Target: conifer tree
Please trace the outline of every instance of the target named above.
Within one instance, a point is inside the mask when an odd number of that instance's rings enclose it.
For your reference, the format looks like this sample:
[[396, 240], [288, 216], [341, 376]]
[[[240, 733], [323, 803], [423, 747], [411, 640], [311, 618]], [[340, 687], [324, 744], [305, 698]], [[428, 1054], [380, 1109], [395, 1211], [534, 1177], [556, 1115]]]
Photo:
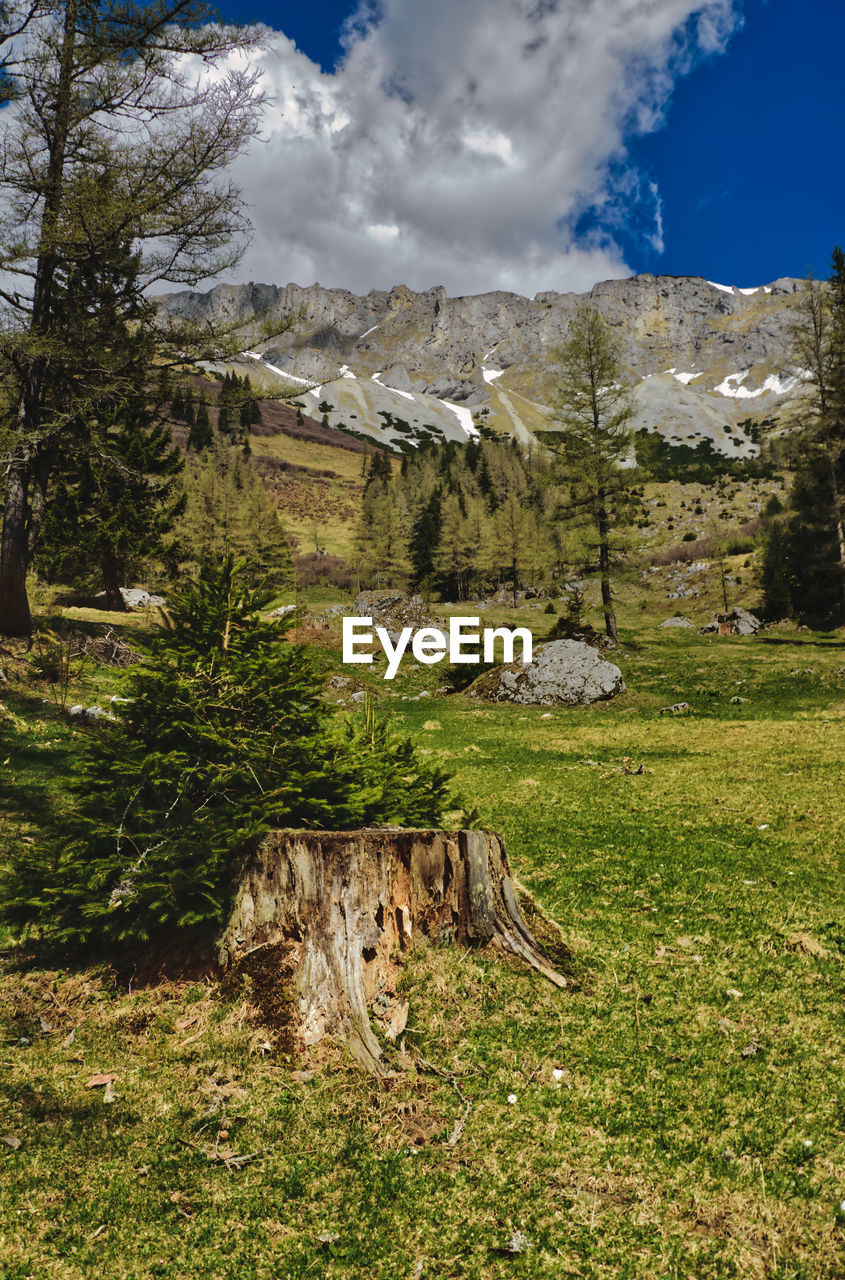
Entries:
[[458, 494], [449, 493], [443, 500], [440, 535], [435, 556], [439, 585], [446, 598], [460, 601], [467, 598], [470, 584], [474, 577], [478, 548], [466, 517], [466, 509], [462, 513]]
[[190, 428], [187, 443], [188, 449], [198, 453], [202, 452], [211, 445], [213, 436], [207, 402], [203, 396], [198, 402]]
[[[799, 449], [787, 516], [780, 531], [771, 526], [768, 537], [778, 544], [767, 549], [766, 557], [770, 560], [777, 554], [783, 563], [783, 577], [790, 587], [792, 610], [818, 626], [845, 622], [845, 254], [837, 247], [832, 257], [832, 274], [826, 285], [810, 279], [800, 301], [798, 318], [792, 330], [793, 362], [802, 376], [794, 407]], [[782, 601], [766, 596], [767, 606], [774, 612]]]
[[244, 563], [241, 575], [246, 584], [255, 587], [263, 584], [268, 590], [277, 591], [293, 584], [295, 575], [288, 539], [277, 509], [253, 465], [236, 446], [218, 434], [201, 456], [188, 455], [183, 483], [184, 509], [174, 528], [174, 541], [178, 549], [178, 562], [184, 570], [201, 566], [209, 555], [220, 556], [228, 546]]
[[441, 536], [442, 504], [439, 486], [433, 490], [427, 502], [422, 506], [412, 527], [409, 542], [409, 557], [412, 571], [411, 584], [415, 590], [425, 582], [432, 580], [435, 574], [436, 558]]
[[228, 552], [219, 563], [207, 563], [198, 579], [171, 593], [169, 623], [146, 662], [129, 671], [126, 701], [115, 704], [116, 718], [89, 729], [73, 808], [47, 847], [14, 856], [0, 893], [0, 918], [17, 925], [35, 923], [48, 935], [66, 943], [138, 942], [183, 927], [221, 925], [234, 889], [233, 869], [242, 846], [271, 827], [354, 828], [385, 822], [435, 827], [451, 803], [445, 774], [418, 761], [410, 741], [396, 739], [385, 722], [371, 718], [340, 730], [321, 694], [321, 681], [305, 649], [283, 641], [289, 621], [265, 620], [260, 611], [266, 598], [244, 586], [241, 567]]
[[611, 580], [612, 570], [620, 550], [619, 532], [630, 522], [632, 511], [629, 492], [633, 468], [622, 468], [630, 450], [629, 422], [633, 413], [630, 395], [622, 380], [619, 352], [609, 328], [599, 312], [585, 304], [574, 315], [568, 338], [558, 352], [558, 389], [553, 408], [561, 433], [547, 433], [546, 440], [555, 449], [561, 464], [561, 476], [570, 490], [569, 511], [592, 528], [592, 547], [597, 557], [606, 632], [613, 645], [618, 638]]
[[[55, 501], [48, 506], [36, 558], [40, 573], [50, 581], [79, 582], [99, 572], [109, 609], [125, 608], [119, 585], [147, 559], [164, 554], [164, 541], [185, 501], [176, 490], [183, 463], [156, 405], [168, 396], [167, 378], [157, 377], [153, 364], [155, 344], [150, 331], [131, 327], [138, 315], [121, 304], [126, 294], [134, 295], [138, 264], [127, 243], [117, 241], [109, 254], [78, 265], [66, 280], [57, 273], [55, 311], [60, 322], [75, 330], [77, 343], [76, 376], [84, 376], [83, 353], [86, 346], [94, 349], [93, 359], [120, 376], [120, 397], [103, 399], [94, 410], [65, 428], [54, 466]], [[63, 394], [61, 384], [53, 386], [53, 394]]]
[[[5, 494], [0, 555], [0, 632], [27, 635], [32, 628], [25, 579], [50, 499], [50, 483], [64, 434], [119, 393], [119, 381], [107, 363], [96, 367], [80, 362], [76, 331], [59, 322], [57, 281], [87, 262], [106, 259], [116, 239], [129, 240], [140, 255], [136, 297], [124, 299], [129, 311], [151, 285], [165, 280], [189, 285], [235, 263], [242, 249], [245, 226], [238, 191], [222, 174], [257, 128], [260, 103], [255, 74], [221, 66], [234, 51], [255, 47], [256, 35], [212, 23], [202, 0], [150, 0], [134, 3], [63, 0], [43, 7], [15, 45], [9, 88], [17, 101], [0, 122], [0, 184], [5, 206], [0, 232], [1, 298], [13, 319], [0, 339], [7, 393], [0, 435], [4, 435]], [[202, 81], [193, 79], [190, 54], [218, 70]]]

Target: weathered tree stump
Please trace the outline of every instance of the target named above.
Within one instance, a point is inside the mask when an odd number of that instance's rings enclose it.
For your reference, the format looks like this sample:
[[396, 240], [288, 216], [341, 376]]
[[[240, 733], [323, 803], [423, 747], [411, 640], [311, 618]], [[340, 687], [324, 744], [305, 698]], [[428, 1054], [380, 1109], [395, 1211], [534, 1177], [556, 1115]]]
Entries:
[[520, 912], [503, 842], [498, 835], [476, 831], [374, 829], [346, 832], [272, 831], [244, 859], [232, 912], [220, 943], [219, 959], [223, 967], [251, 974], [263, 1006], [294, 1040], [308, 1047], [328, 1034], [345, 1039], [356, 1056], [375, 1071], [382, 1051], [370, 1020], [371, 1015], [387, 1039], [400, 1037], [407, 1019], [407, 1004], [396, 994], [397, 958], [421, 937], [440, 943], [489, 943], [514, 954], [560, 987], [567, 981], [545, 961]]

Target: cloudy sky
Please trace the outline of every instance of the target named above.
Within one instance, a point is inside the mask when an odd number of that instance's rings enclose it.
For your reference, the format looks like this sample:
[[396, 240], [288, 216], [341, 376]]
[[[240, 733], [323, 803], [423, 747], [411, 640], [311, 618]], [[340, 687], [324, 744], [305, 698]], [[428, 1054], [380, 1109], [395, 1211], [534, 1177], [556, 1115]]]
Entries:
[[349, 287], [359, 293], [403, 283], [419, 290], [442, 283], [452, 295], [501, 288], [527, 293], [587, 289], [597, 280], [644, 271], [702, 275], [736, 285], [760, 284], [783, 274], [825, 273], [831, 248], [845, 236], [840, 137], [845, 94], [836, 56], [845, 32], [843, 0], [411, 0], [314, 0], [298, 7], [224, 0], [222, 11], [233, 18], [264, 21], [274, 30], [262, 63], [268, 102], [263, 135], [235, 169], [250, 207], [256, 235], [233, 279]]

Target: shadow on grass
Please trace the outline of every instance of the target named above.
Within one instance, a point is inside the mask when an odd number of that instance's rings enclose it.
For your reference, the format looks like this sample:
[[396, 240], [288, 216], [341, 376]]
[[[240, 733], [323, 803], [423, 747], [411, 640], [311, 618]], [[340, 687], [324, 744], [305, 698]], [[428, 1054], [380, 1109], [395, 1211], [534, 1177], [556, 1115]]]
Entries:
[[34, 695], [11, 690], [5, 694], [5, 714], [0, 721], [0, 857], [4, 843], [20, 838], [22, 832], [32, 833], [53, 828], [66, 806], [69, 785], [73, 778], [74, 731], [62, 713]]
[[811, 647], [829, 650], [834, 649], [845, 649], [845, 635], [841, 632], [833, 633], [814, 633], [810, 639], [803, 636], [756, 636], [757, 643], [774, 646]]

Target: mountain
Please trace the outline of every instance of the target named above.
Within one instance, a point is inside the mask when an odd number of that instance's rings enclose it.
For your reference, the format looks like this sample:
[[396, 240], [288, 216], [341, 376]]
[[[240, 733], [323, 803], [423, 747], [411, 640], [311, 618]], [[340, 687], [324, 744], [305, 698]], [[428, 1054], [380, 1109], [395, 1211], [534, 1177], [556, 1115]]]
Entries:
[[[428, 437], [466, 440], [475, 432], [474, 420], [527, 441], [552, 423], [550, 408], [555, 392], [555, 350], [565, 338], [575, 309], [585, 297], [601, 312], [619, 338], [626, 376], [635, 390], [635, 426], [657, 431], [672, 443], [696, 444], [706, 438], [723, 454], [742, 458], [758, 451], [752, 424], [776, 419], [789, 392], [798, 382], [789, 360], [789, 331], [804, 283], [788, 277], [757, 288], [734, 288], [695, 277], [640, 276], [597, 284], [588, 295], [541, 293], [530, 299], [504, 291], [452, 299], [441, 286], [417, 294], [402, 286], [361, 296], [320, 286], [219, 285], [207, 293], [179, 292], [158, 299], [168, 318], [235, 327], [245, 343], [242, 361], [255, 381], [269, 388], [302, 385], [302, 406], [312, 417], [323, 402], [328, 424], [406, 451]], [[294, 328], [274, 339], [261, 337], [294, 316]]]

